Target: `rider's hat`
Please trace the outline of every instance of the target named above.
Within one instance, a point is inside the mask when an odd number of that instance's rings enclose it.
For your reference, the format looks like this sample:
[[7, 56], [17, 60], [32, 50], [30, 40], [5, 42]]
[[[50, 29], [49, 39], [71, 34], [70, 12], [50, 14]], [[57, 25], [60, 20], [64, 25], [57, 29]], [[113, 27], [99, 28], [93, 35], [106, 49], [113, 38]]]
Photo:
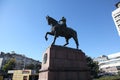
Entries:
[[61, 21], [66, 22], [66, 18], [63, 16]]

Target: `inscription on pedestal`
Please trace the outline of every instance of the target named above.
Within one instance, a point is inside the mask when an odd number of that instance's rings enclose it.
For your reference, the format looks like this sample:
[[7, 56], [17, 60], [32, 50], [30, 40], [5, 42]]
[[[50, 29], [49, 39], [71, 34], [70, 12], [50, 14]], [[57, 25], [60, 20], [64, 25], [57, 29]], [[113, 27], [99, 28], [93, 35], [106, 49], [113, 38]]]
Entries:
[[47, 55], [48, 57], [47, 53], [45, 53], [43, 59], [43, 63], [44, 65], [47, 61]]

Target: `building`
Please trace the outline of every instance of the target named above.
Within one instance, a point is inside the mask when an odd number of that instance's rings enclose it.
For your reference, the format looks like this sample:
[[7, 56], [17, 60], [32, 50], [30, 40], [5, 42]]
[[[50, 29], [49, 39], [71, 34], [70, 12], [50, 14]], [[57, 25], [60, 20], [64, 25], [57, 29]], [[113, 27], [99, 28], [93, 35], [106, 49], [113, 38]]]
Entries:
[[101, 72], [105, 73], [114, 74], [118, 74], [119, 71], [120, 73], [120, 52], [112, 54], [105, 56], [106, 55], [102, 56], [101, 56], [93, 59], [95, 60], [93, 61], [98, 61], [99, 62], [98, 66], [99, 64], [99, 70], [100, 68]]
[[109, 59], [108, 58], [106, 55], [102, 55], [102, 56], [96, 58], [93, 60], [99, 62], [103, 62]]
[[112, 15], [114, 22], [116, 26], [116, 28], [118, 32], [118, 33], [120, 37], [120, 3], [119, 1], [116, 5], [117, 9], [115, 9], [112, 13]]
[[38, 80], [38, 74], [37, 74], [32, 70], [14, 70], [12, 80]]
[[0, 58], [0, 68], [1, 70], [3, 58]]
[[7, 53], [1, 52], [0, 55], [0, 65], [1, 63], [0, 67], [3, 67], [7, 62], [9, 60], [12, 58], [16, 59], [15, 60], [15, 64], [16, 64], [14, 69], [19, 70], [23, 69], [27, 66], [32, 65], [30, 64], [37, 65], [41, 65], [41, 62], [38, 61], [31, 58], [29, 58], [25, 56], [20, 54], [16, 54], [15, 52]]

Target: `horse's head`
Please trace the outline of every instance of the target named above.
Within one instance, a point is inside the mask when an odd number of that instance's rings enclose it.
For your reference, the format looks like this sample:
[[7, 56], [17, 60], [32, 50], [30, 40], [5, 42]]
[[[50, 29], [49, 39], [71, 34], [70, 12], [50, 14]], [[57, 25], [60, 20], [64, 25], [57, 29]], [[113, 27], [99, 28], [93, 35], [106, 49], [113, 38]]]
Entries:
[[48, 16], [46, 16], [46, 20], [48, 21], [48, 25], [52, 24], [50, 23], [51, 21], [50, 22], [50, 17]]
[[56, 21], [56, 20], [49, 16], [46, 16], [47, 22], [48, 20], [48, 25], [52, 25], [53, 26], [59, 23]]

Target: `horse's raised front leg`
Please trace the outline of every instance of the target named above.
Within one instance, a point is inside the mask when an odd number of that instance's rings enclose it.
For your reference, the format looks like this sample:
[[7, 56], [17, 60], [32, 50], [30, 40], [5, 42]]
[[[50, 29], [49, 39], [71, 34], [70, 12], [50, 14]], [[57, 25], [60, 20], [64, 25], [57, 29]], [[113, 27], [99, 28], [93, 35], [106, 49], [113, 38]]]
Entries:
[[57, 37], [56, 35], [56, 31], [54, 35], [54, 40], [52, 44], [53, 45], [54, 45]]
[[55, 35], [51, 32], [47, 32], [45, 36], [46, 42], [48, 40], [47, 36], [48, 34], [51, 35]]

